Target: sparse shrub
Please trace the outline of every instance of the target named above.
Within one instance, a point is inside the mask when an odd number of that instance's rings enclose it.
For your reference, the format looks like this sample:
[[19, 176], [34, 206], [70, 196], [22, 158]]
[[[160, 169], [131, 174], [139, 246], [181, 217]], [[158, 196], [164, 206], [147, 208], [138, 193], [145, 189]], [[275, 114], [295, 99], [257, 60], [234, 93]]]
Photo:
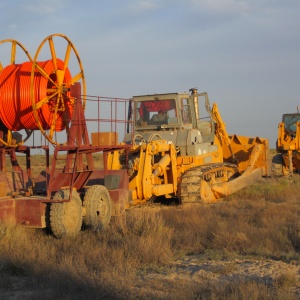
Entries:
[[280, 288], [289, 288], [293, 287], [297, 285], [297, 281], [295, 277], [295, 274], [293, 274], [286, 272], [287, 273], [280, 274], [276, 280], [276, 285]]
[[300, 222], [295, 222], [288, 224], [288, 237], [292, 245], [295, 250], [295, 251], [300, 252]]
[[[250, 299], [255, 300], [267, 300], [282, 299], [280, 295], [280, 291], [273, 286], [269, 286], [262, 283], [254, 282], [250, 282], [242, 281], [238, 279], [234, 279], [230, 282], [226, 282], [219, 284], [216, 282], [212, 282], [200, 284], [192, 284], [181, 290], [181, 293], [177, 294], [176, 300], [177, 299], [218, 300], [218, 299], [233, 300], [246, 300]], [[286, 294], [286, 297], [283, 299], [295, 299]]]
[[171, 238], [174, 231], [166, 225], [161, 213], [157, 210], [146, 209], [146, 211], [142, 209], [134, 209], [121, 217], [123, 218], [117, 218], [109, 231], [111, 236], [114, 236], [117, 231], [117, 237], [111, 239], [115, 246], [117, 245], [127, 249], [127, 255], [131, 256], [138, 260], [140, 264], [144, 266], [153, 267], [160, 263], [169, 263], [173, 258], [171, 246]]

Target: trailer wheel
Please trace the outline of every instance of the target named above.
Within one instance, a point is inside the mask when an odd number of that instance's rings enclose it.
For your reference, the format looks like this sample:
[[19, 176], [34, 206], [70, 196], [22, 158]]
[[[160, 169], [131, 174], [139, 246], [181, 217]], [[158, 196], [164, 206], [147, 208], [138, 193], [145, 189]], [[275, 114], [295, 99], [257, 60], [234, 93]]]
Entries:
[[104, 229], [109, 224], [111, 217], [111, 201], [110, 196], [107, 189], [103, 186], [99, 185], [95, 185], [90, 187], [89, 187], [84, 197], [83, 205], [86, 210], [86, 214], [83, 221], [87, 228], [89, 228], [95, 231], [100, 231]]
[[[53, 233], [56, 238], [60, 239], [64, 237], [74, 237], [80, 232], [82, 224], [82, 205], [80, 197], [76, 191], [72, 191], [72, 197], [69, 202], [57, 203], [52, 203], [50, 209], [50, 223], [51, 229]], [[56, 200], [68, 199], [70, 194], [69, 190], [60, 190], [54, 195], [53, 199]]]

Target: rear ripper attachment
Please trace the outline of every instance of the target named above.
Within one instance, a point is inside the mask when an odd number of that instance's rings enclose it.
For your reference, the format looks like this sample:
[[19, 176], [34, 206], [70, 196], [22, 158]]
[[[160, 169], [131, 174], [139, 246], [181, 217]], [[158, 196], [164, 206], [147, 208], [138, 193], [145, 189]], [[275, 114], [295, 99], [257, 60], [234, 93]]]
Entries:
[[228, 192], [220, 193], [215, 189], [213, 187], [233, 179], [238, 176], [238, 170], [237, 166], [232, 164], [226, 163], [219, 163], [221, 164], [216, 164], [194, 167], [184, 173], [181, 178], [180, 189], [180, 198], [182, 203], [193, 202], [200, 202], [207, 203], [213, 202], [220, 198], [226, 197]]

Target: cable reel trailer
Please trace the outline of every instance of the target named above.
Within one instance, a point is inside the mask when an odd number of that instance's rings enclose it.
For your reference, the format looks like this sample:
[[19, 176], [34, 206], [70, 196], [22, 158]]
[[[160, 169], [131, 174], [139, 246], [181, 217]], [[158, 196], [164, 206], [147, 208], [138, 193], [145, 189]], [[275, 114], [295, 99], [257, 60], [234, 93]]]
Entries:
[[[124, 154], [131, 145], [107, 145], [99, 143], [95, 146], [91, 146], [84, 112], [86, 105], [86, 87], [83, 67], [78, 52], [68, 37], [62, 34], [54, 34], [45, 38], [38, 48], [33, 59], [22, 44], [15, 40], [9, 39], [0, 41], [0, 48], [10, 49], [9, 63], [3, 63], [0, 58], [0, 220], [14, 224], [43, 228], [49, 227], [57, 238], [76, 235], [84, 225], [95, 230], [99, 230], [107, 225], [112, 215], [117, 214], [124, 209], [124, 205], [119, 206], [119, 199], [127, 199], [128, 189], [128, 178], [125, 170], [110, 170], [106, 168], [107, 162], [103, 163], [104, 169], [95, 168], [93, 153], [99, 152], [103, 154], [103, 159], [107, 160], [108, 152], [115, 150], [124, 150]], [[44, 151], [43, 158], [45, 168], [35, 177], [32, 168], [32, 151]], [[26, 62], [16, 62], [20, 52], [26, 57]], [[19, 161], [20, 155], [25, 157], [25, 169], [20, 166]], [[57, 49], [56, 45], [62, 45], [62, 54], [59, 58], [57, 54], [61, 48]], [[40, 135], [40, 143], [36, 143], [35, 132]], [[50, 58], [42, 60], [45, 51]], [[62, 135], [57, 139], [58, 133]]]

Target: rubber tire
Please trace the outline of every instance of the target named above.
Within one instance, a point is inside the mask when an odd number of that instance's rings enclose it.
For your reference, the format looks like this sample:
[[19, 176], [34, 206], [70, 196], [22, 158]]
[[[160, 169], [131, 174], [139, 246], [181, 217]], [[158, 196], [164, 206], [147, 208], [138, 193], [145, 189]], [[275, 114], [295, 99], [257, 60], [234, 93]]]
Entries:
[[[50, 209], [50, 224], [51, 230], [53, 234], [56, 238], [61, 239], [65, 237], [74, 237], [79, 234], [82, 226], [82, 202], [77, 192], [78, 191], [72, 191], [72, 197], [69, 202], [57, 203], [52, 203]], [[60, 190], [55, 194], [53, 198], [54, 200], [69, 199], [70, 192], [66, 189], [67, 190]]]
[[83, 205], [86, 210], [86, 214], [83, 220], [85, 226], [90, 229], [94, 231], [98, 232], [104, 229], [109, 225], [111, 217], [111, 212], [112, 206], [110, 196], [108, 190], [104, 186], [100, 185], [95, 185], [88, 188], [85, 194], [84, 198]]

